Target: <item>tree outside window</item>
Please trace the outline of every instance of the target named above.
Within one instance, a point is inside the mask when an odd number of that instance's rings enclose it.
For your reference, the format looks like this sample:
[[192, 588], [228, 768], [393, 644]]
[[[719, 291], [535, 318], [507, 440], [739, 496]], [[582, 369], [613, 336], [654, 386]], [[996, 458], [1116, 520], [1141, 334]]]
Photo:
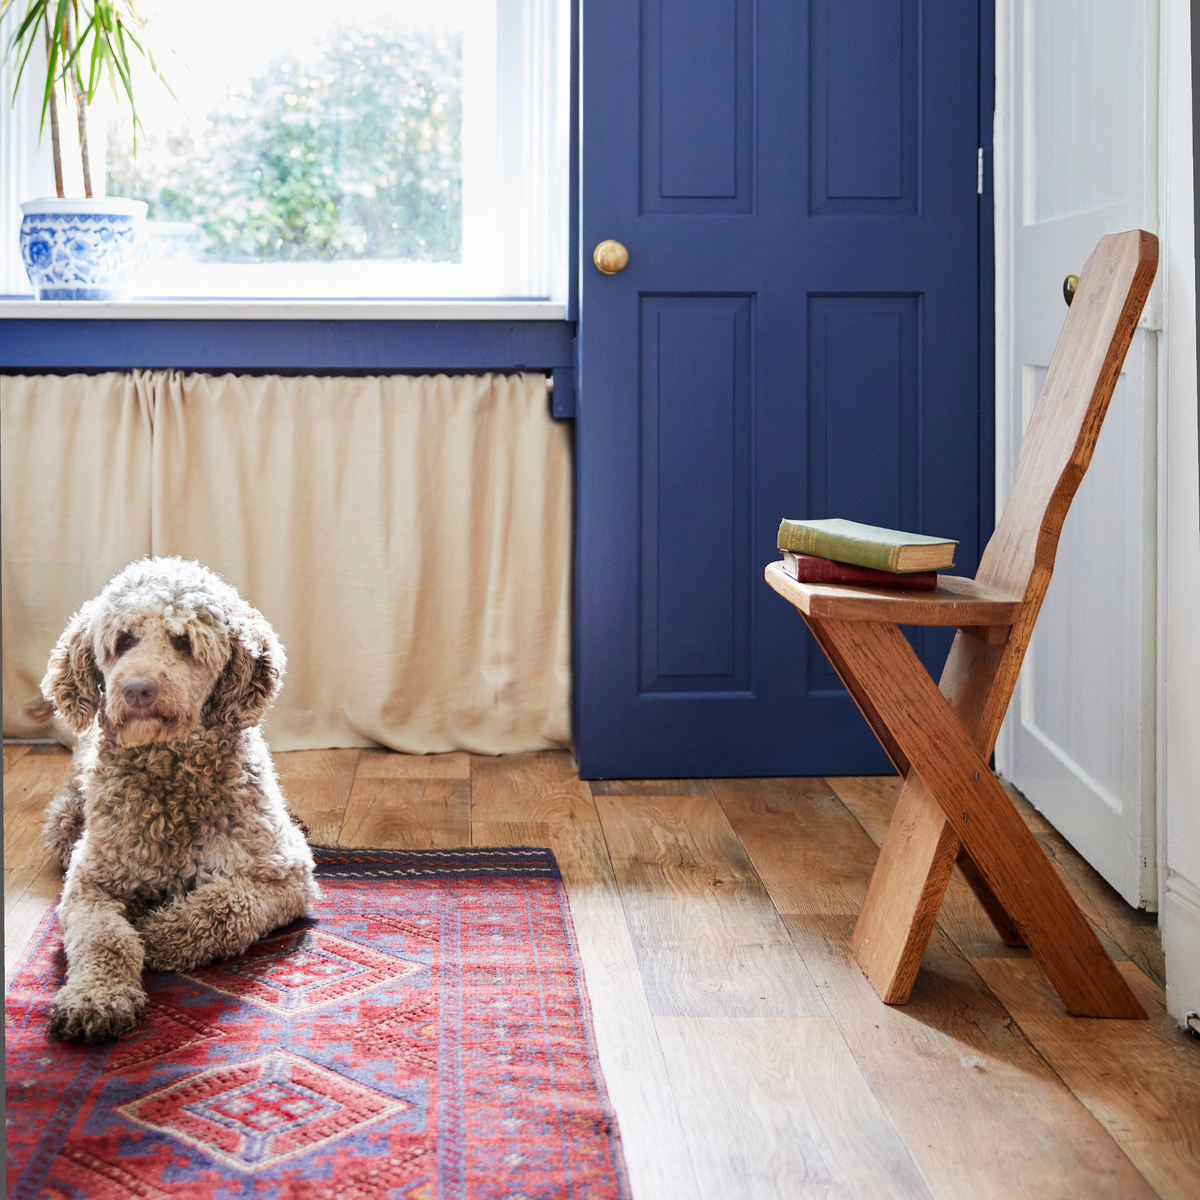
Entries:
[[170, 255], [217, 263], [308, 262], [384, 259], [408, 262], [461, 262], [462, 250], [462, 38], [454, 32], [339, 25], [308, 56], [279, 55], [266, 71], [220, 101], [205, 117], [164, 135], [151, 132], [132, 153], [132, 139], [111, 129], [106, 191], [149, 202], [149, 219], [160, 226], [159, 249]]

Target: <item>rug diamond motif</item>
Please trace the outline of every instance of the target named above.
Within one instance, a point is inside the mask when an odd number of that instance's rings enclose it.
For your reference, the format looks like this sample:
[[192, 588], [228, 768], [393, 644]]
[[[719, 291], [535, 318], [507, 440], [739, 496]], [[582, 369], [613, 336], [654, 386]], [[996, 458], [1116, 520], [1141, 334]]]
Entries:
[[360, 1129], [412, 1108], [407, 1101], [388, 1096], [282, 1050], [233, 1066], [222, 1066], [192, 1074], [116, 1108], [118, 1113], [141, 1126], [171, 1136], [243, 1171], [259, 1171], [356, 1133]]
[[239, 958], [188, 973], [184, 977], [216, 991], [280, 1015], [293, 1016], [354, 997], [383, 986], [398, 984], [423, 970], [423, 964], [381, 953], [324, 931], [308, 928], [262, 940]]
[[362, 974], [367, 968], [330, 957], [328, 953], [322, 954], [303, 949], [297, 949], [263, 959], [255, 960], [231, 967], [231, 973], [259, 980], [269, 985], [285, 988], [305, 988], [315, 983]]
[[277, 1131], [285, 1126], [298, 1127], [306, 1123], [316, 1115], [339, 1110], [341, 1105], [305, 1088], [286, 1083], [251, 1084], [221, 1096], [207, 1105], [196, 1106], [194, 1112], [237, 1128], [243, 1128], [256, 1132]]

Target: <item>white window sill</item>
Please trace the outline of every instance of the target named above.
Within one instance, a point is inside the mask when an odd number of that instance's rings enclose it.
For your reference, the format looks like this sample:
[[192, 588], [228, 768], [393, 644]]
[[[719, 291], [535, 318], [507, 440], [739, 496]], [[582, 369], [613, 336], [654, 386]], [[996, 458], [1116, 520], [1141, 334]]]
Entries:
[[42, 301], [0, 298], [0, 320], [14, 319], [261, 320], [363, 320], [560, 321], [566, 319], [566, 304], [546, 301], [466, 300], [139, 300], [125, 303], [76, 301]]

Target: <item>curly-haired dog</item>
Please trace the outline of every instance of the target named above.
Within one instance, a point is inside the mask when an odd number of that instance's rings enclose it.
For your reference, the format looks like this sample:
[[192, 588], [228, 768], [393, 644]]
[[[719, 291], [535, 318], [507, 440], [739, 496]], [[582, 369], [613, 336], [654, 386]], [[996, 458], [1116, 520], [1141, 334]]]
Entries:
[[285, 666], [284, 652], [267, 621], [212, 572], [175, 557], [133, 562], [72, 618], [53, 650], [41, 690], [79, 737], [68, 781], [49, 807], [43, 836], [67, 872], [59, 911], [68, 962], [68, 980], [53, 1001], [50, 1029], [65, 1039], [93, 1041], [115, 1038], [136, 1025], [145, 997], [141, 984], [142, 968], [175, 972], [239, 954], [269, 931], [300, 916], [317, 896], [311, 851], [287, 809], [258, 721], [278, 691]]

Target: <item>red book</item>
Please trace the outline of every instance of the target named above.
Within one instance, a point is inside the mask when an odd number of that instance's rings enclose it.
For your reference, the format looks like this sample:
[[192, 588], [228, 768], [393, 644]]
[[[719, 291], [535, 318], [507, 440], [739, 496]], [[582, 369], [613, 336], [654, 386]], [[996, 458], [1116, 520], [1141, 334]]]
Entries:
[[935, 589], [938, 575], [931, 571], [892, 573], [840, 562], [829, 559], [783, 550], [782, 554], [786, 574], [801, 582], [834, 583], [925, 590]]

